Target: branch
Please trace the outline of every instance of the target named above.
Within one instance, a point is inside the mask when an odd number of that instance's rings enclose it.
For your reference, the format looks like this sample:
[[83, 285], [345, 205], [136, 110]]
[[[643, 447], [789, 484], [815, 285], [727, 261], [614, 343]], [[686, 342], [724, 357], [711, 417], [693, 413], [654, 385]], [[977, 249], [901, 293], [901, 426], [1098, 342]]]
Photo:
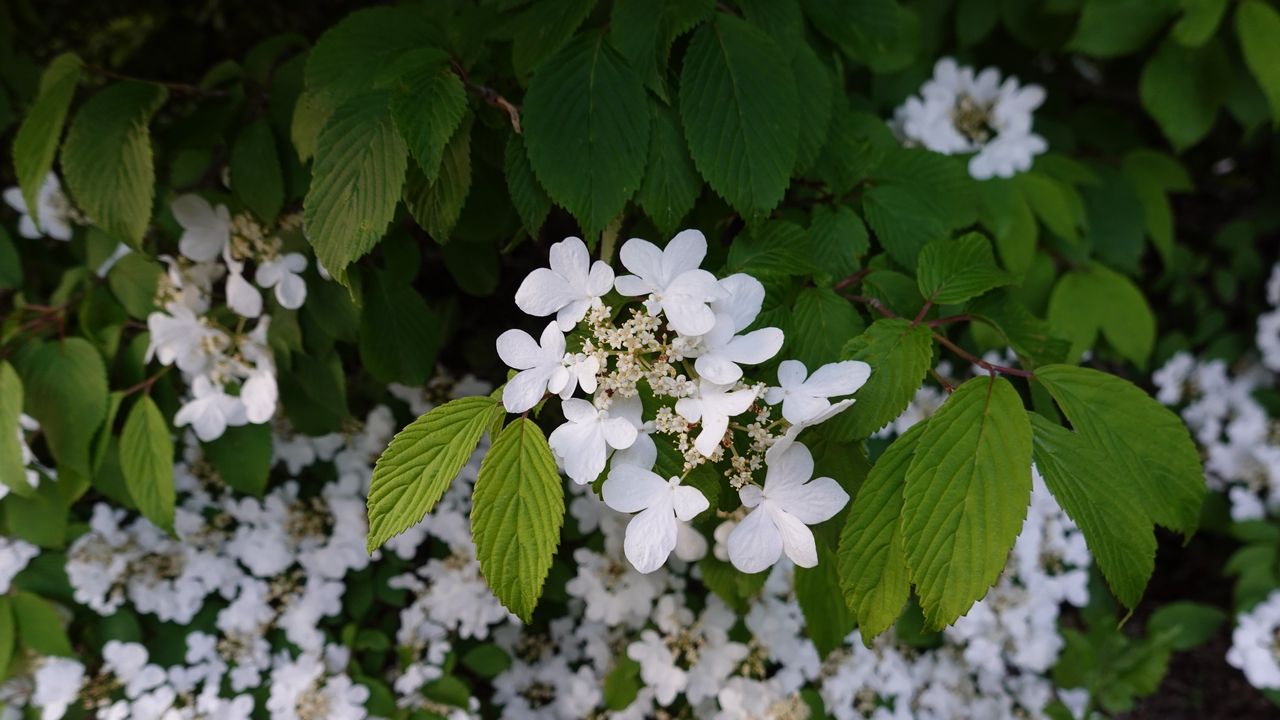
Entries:
[[519, 107], [512, 103], [496, 90], [489, 87], [473, 83], [465, 70], [457, 60], [451, 60], [451, 67], [462, 81], [467, 90], [478, 96], [488, 104], [505, 112], [509, 117], [513, 130], [517, 134], [523, 134]]
[[136, 77], [123, 74], [93, 64], [84, 64], [83, 68], [92, 74], [105, 78], [116, 80], [143, 83], [161, 86], [175, 94], [204, 97], [226, 97], [229, 93], [225, 90], [205, 88], [191, 84], [156, 80]]

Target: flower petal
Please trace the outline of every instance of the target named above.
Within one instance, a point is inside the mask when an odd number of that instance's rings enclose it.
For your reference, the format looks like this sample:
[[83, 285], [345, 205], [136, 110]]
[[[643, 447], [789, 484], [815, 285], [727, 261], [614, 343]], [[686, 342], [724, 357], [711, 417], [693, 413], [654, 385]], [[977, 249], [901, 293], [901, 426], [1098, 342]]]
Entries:
[[610, 418], [600, 423], [604, 439], [610, 447], [617, 449], [625, 449], [631, 446], [636, 440], [638, 432], [635, 426], [625, 418]]
[[615, 463], [602, 486], [602, 498], [606, 505], [619, 512], [632, 513], [638, 512], [652, 506], [670, 493], [668, 482], [652, 471], [630, 465], [619, 465]]
[[725, 355], [734, 362], [751, 365], [762, 363], [773, 357], [781, 348], [784, 341], [783, 331], [777, 328], [769, 327], [757, 330], [742, 336], [735, 337], [729, 342], [724, 350]]
[[778, 561], [783, 550], [782, 538], [766, 508], [761, 507], [754, 510], [735, 526], [726, 543], [730, 562], [740, 571], [746, 573], [757, 573], [770, 567]]
[[689, 521], [709, 507], [709, 502], [702, 492], [692, 486], [677, 486], [672, 491], [674, 512], [677, 518], [682, 521]]
[[725, 313], [734, 319], [734, 332], [742, 331], [753, 322], [760, 312], [765, 296], [764, 286], [756, 278], [744, 273], [736, 273], [719, 280], [720, 287], [727, 292], [727, 296], [712, 302], [712, 309], [718, 314]]
[[696, 371], [702, 378], [718, 384], [728, 384], [737, 381], [742, 375], [742, 369], [722, 353], [716, 353], [704, 354], [696, 358], [694, 365]]
[[524, 312], [530, 315], [539, 317], [551, 315], [573, 300], [574, 296], [569, 285], [563, 277], [548, 268], [537, 268], [526, 276], [517, 290], [515, 297], [516, 305]]
[[[652, 243], [639, 238], [630, 238], [620, 249], [619, 257], [624, 267], [633, 274], [645, 280], [650, 288], [662, 280], [661, 272], [662, 268], [663, 252]], [[635, 295], [646, 294], [652, 290], [635, 293], [625, 292], [620, 284], [617, 291], [625, 295]], [[620, 283], [623, 278], [619, 277], [616, 282]]]
[[651, 436], [645, 433], [639, 433], [634, 443], [628, 448], [615, 452], [612, 458], [612, 466], [629, 465], [648, 470], [652, 469], [656, 462], [657, 456], [656, 445]]
[[645, 574], [655, 571], [663, 565], [676, 545], [677, 535], [676, 519], [673, 515], [669, 498], [661, 501], [632, 518], [625, 531], [624, 552], [627, 558], [638, 571]]
[[505, 386], [503, 392], [503, 403], [506, 410], [511, 413], [521, 413], [531, 409], [540, 402], [547, 390], [547, 383], [554, 368], [547, 368], [543, 367], [524, 370], [516, 374]]
[[802, 485], [776, 488], [771, 491], [769, 497], [773, 502], [805, 524], [810, 525], [826, 521], [842, 509], [850, 500], [848, 493], [832, 478], [820, 477]]
[[226, 287], [227, 305], [234, 311], [245, 318], [256, 318], [262, 313], [263, 300], [260, 291], [246, 280], [240, 273], [232, 272], [228, 277]]
[[814, 465], [811, 453], [805, 445], [796, 443], [785, 452], [776, 455], [767, 461], [767, 467], [764, 494], [771, 498], [777, 493], [783, 492], [784, 488], [797, 487], [806, 482], [812, 477]]
[[661, 259], [661, 276], [669, 281], [686, 271], [698, 269], [707, 252], [707, 243], [705, 237], [698, 229], [687, 229], [677, 234], [663, 249]]
[[765, 508], [772, 520], [787, 556], [799, 567], [810, 568], [816, 566], [818, 562], [815, 540], [812, 532], [801, 520], [771, 504], [767, 504]]
[[301, 275], [286, 272], [276, 286], [274, 292], [277, 300], [282, 307], [291, 310], [300, 308], [305, 302], [307, 294], [307, 286]]
[[542, 353], [540, 347], [527, 332], [517, 329], [510, 329], [501, 334], [496, 340], [496, 350], [500, 358], [505, 364], [514, 369], [525, 370], [535, 367], [542, 362]]
[[552, 271], [564, 278], [570, 288], [575, 291], [585, 290], [588, 277], [590, 259], [587, 247], [580, 238], [569, 236], [551, 246], [549, 253], [549, 263]]
[[554, 430], [548, 438], [548, 444], [562, 460], [566, 474], [578, 484], [587, 484], [597, 479], [605, 467], [607, 447], [600, 427], [597, 423], [581, 423], [567, 422]]
[[592, 264], [585, 287], [588, 297], [597, 297], [605, 295], [613, 287], [615, 276], [613, 269], [607, 264], [602, 261], [597, 261]]
[[844, 361], [824, 365], [815, 370], [811, 376], [804, 383], [805, 390], [810, 394], [822, 397], [834, 397], [852, 394], [865, 384], [871, 373], [871, 368], [867, 363], [859, 361]]
[[812, 396], [804, 393], [803, 389], [787, 393], [783, 402], [782, 414], [785, 419], [794, 425], [808, 423], [820, 415], [829, 408], [830, 403], [826, 398]]
[[798, 386], [802, 384], [807, 376], [807, 369], [801, 361], [788, 359], [781, 362], [778, 368], [778, 373], [779, 385], [785, 389], [790, 389]]

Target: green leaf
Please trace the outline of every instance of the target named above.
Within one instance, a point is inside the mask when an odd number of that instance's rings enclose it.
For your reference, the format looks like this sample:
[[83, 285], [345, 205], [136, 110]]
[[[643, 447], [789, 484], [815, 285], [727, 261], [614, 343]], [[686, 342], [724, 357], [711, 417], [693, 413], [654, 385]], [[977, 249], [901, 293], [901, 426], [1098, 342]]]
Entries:
[[512, 21], [512, 64], [519, 79], [527, 78], [532, 70], [537, 69], [540, 62], [548, 58], [570, 41], [575, 31], [586, 19], [597, 0], [548, 0], [531, 4]]
[[19, 438], [22, 431], [19, 421], [23, 408], [23, 387], [20, 379], [8, 361], [0, 360], [0, 481], [12, 491], [20, 495], [31, 495], [33, 490], [26, 480], [22, 448]]
[[46, 599], [29, 592], [19, 591], [9, 596], [20, 644], [39, 655], [76, 658], [77, 654], [73, 650], [61, 617], [56, 607]]
[[1071, 346], [1070, 341], [1054, 335], [1049, 323], [1033, 315], [1021, 301], [1017, 300], [1009, 290], [1002, 290], [985, 295], [968, 306], [967, 313], [976, 321], [991, 327], [1001, 336], [1004, 345], [1011, 347], [1021, 358], [1030, 359], [1032, 365], [1059, 363], [1065, 361]]
[[640, 187], [649, 147], [650, 117], [643, 84], [618, 53], [606, 43], [604, 35], [592, 32], [569, 44], [540, 67], [532, 79], [523, 107], [524, 138], [532, 168], [552, 199], [567, 209], [579, 221], [585, 237], [592, 238], [617, 216]]
[[1010, 284], [1013, 279], [996, 265], [989, 241], [979, 233], [968, 233], [958, 238], [941, 238], [930, 243], [923, 248], [918, 257], [917, 280], [921, 295], [937, 304], [959, 304], [984, 293], [993, 288]]
[[1187, 48], [1167, 39], [1148, 60], [1142, 72], [1139, 88], [1142, 105], [1157, 123], [1174, 148], [1180, 151], [1198, 143], [1212, 128], [1219, 110], [1226, 101], [1231, 79], [1230, 62], [1225, 52], [1215, 39], [1198, 48]]
[[863, 210], [867, 223], [874, 232], [880, 245], [899, 264], [914, 268], [920, 250], [927, 244], [947, 234], [947, 224], [917, 189], [894, 185], [883, 185], [871, 188], [863, 197]]
[[735, 238], [729, 249], [727, 268], [730, 272], [747, 272], [756, 276], [783, 276], [807, 274], [812, 271], [812, 251], [804, 229], [792, 222], [781, 220], [773, 220], [762, 224]]
[[840, 205], [833, 208], [823, 207], [815, 208], [809, 230], [813, 252], [814, 265], [818, 271], [827, 273], [837, 280], [856, 272], [861, 266], [860, 259], [868, 253], [870, 242], [865, 225], [855, 212], [847, 206]]
[[269, 225], [274, 222], [283, 206], [285, 198], [284, 178], [274, 135], [267, 119], [260, 119], [245, 127], [237, 138], [230, 155], [230, 184], [235, 196], [263, 222]]
[[1280, 127], [1280, 12], [1267, 3], [1260, 0], [1247, 0], [1239, 5], [1236, 14], [1236, 28], [1245, 62], [1264, 93], [1271, 108], [1273, 123]]
[[150, 222], [155, 189], [155, 174], [148, 122], [167, 98], [166, 90], [155, 85], [138, 82], [121, 82], [103, 89], [81, 106], [72, 122], [61, 153], [61, 160], [68, 187], [80, 207], [97, 226], [119, 240], [138, 248]]
[[635, 700], [644, 685], [640, 677], [640, 664], [623, 654], [615, 654], [614, 659], [614, 665], [604, 679], [603, 692], [603, 701], [606, 708], [615, 711], [621, 711], [627, 709]]
[[39, 422], [60, 470], [64, 469], [88, 477], [90, 468], [89, 457], [90, 441], [106, 413], [108, 392], [106, 371], [101, 357], [89, 342], [80, 338], [68, 338], [59, 342], [48, 342], [35, 349], [24, 366], [23, 382], [27, 412]]
[[1025, 275], [1034, 260], [1038, 238], [1038, 226], [1030, 206], [1012, 180], [994, 178], [979, 184], [981, 194], [980, 211], [983, 224], [991, 231], [1002, 263], [1015, 276]]
[[519, 215], [526, 231], [532, 236], [537, 236], [551, 208], [551, 202], [544, 189], [539, 185], [528, 159], [522, 135], [513, 133], [508, 138], [505, 154], [504, 173], [512, 203]]
[[39, 224], [37, 199], [40, 189], [50, 172], [69, 108], [81, 75], [82, 61], [74, 53], [63, 53], [52, 60], [41, 77], [39, 92], [17, 132], [13, 142], [13, 164], [23, 199], [33, 218]]
[[439, 171], [445, 148], [463, 121], [467, 108], [465, 89], [457, 75], [441, 61], [438, 50], [430, 49], [407, 56], [415, 59], [394, 84], [391, 96], [392, 116], [396, 127], [422, 172], [429, 179], [434, 179]]
[[833, 651], [843, 646], [845, 637], [857, 627], [857, 619], [846, 604], [840, 592], [840, 581], [835, 553], [827, 544], [819, 542], [817, 546], [819, 561], [814, 568], [796, 568], [794, 581], [796, 598], [804, 617], [806, 634], [813, 642], [820, 658], [824, 659]]
[[1080, 245], [1083, 227], [1086, 223], [1083, 202], [1073, 187], [1061, 181], [1033, 171], [1016, 175], [1013, 181], [1028, 206], [1053, 234], [1072, 245]]
[[306, 233], [319, 261], [339, 282], [346, 283], [347, 267], [374, 247], [381, 238], [393, 216], [403, 186], [408, 154], [406, 146], [394, 128], [386, 92], [378, 91], [352, 98], [335, 110], [320, 131], [310, 187], [304, 201], [304, 218]]
[[999, 376], [973, 378], [957, 388], [926, 426], [907, 471], [903, 499], [902, 530], [908, 566], [929, 628], [940, 629], [967, 612], [998, 579], [1024, 521], [1030, 498], [1032, 441], [1031, 427], [1019, 396], [1010, 383]]
[[1051, 394], [1076, 432], [1105, 455], [1113, 477], [1134, 478], [1142, 493], [1144, 507], [1154, 522], [1188, 536], [1198, 525], [1200, 508], [1205, 492], [1205, 482], [1197, 448], [1179, 417], [1130, 383], [1107, 373], [1065, 365], [1052, 365], [1037, 369], [1036, 378]]
[[226, 485], [242, 493], [261, 497], [266, 489], [273, 458], [272, 428], [269, 423], [227, 427], [222, 436], [213, 441], [203, 443], [204, 454]]
[[476, 646], [464, 653], [460, 659], [462, 665], [484, 678], [493, 678], [505, 671], [511, 664], [511, 658], [500, 646], [490, 643], [485, 643]]
[[1124, 156], [1122, 168], [1125, 175], [1133, 185], [1142, 206], [1145, 222], [1145, 230], [1167, 267], [1173, 262], [1174, 242], [1174, 222], [1172, 209], [1167, 194], [1171, 192], [1190, 192], [1193, 188], [1191, 180], [1183, 166], [1171, 157], [1151, 150], [1137, 149]]
[[471, 524], [481, 571], [489, 585], [503, 605], [527, 623], [537, 603], [558, 542], [564, 514], [563, 487], [550, 449], [542, 432], [533, 421], [523, 417], [515, 420], [503, 430], [483, 460], [473, 494]]
[[834, 112], [826, 143], [814, 162], [810, 172], [824, 182], [835, 196], [843, 195], [851, 191], [861, 182], [871, 177], [887, 155], [897, 150], [900, 144], [887, 124], [881, 117], [865, 112], [847, 112], [837, 106]]
[[389, 539], [421, 521], [441, 497], [475, 450], [485, 430], [502, 411], [501, 404], [491, 397], [463, 397], [432, 409], [398, 432], [376, 463], [367, 502], [370, 525], [367, 548], [371, 552]]
[[164, 269], [160, 264], [139, 253], [131, 253], [118, 260], [108, 273], [108, 285], [112, 292], [131, 317], [144, 321], [156, 308], [155, 303], [156, 290]]
[[1214, 637], [1227, 618], [1227, 614], [1222, 610], [1211, 605], [1188, 601], [1179, 601], [1162, 606], [1152, 614], [1147, 623], [1147, 632], [1154, 635], [1170, 631], [1177, 633], [1172, 641], [1174, 650], [1181, 651], [1191, 650], [1204, 644]]
[[8, 231], [0, 226], [0, 290], [7, 290], [19, 287], [23, 284], [23, 271], [21, 260]]
[[714, 22], [701, 26], [691, 41], [683, 61], [679, 103], [684, 130], [695, 165], [714, 190], [747, 218], [760, 218], [780, 203], [797, 160], [800, 124], [797, 86], [785, 54], [768, 34], [727, 13], [720, 13]]
[[[796, 80], [798, 98], [800, 104], [798, 108], [799, 125], [796, 164], [797, 174], [811, 166], [826, 143], [830, 131], [833, 101], [833, 86], [832, 73], [808, 44], [801, 40], [788, 46], [792, 51], [791, 68]], [[766, 4], [773, 4], [775, 0], [766, 0]]]
[[1170, 35], [1181, 44], [1192, 47], [1202, 45], [1214, 35], [1220, 23], [1228, 4], [1227, 0], [1182, 0], [1183, 15], [1173, 27]]
[[389, 272], [379, 271], [366, 276], [370, 279], [365, 283], [364, 304], [360, 315], [359, 346], [361, 361], [371, 376], [385, 383], [398, 382], [412, 386], [423, 385], [433, 371], [441, 340], [439, 319], [416, 290], [406, 282], [398, 280]]
[[16, 627], [10, 600], [7, 596], [0, 596], [0, 679], [8, 679], [10, 663], [15, 653], [17, 640]]
[[1085, 0], [1075, 33], [1066, 49], [1099, 58], [1112, 58], [1132, 53], [1142, 48], [1165, 25], [1175, 8], [1175, 0]]
[[811, 371], [826, 363], [837, 361], [845, 344], [864, 330], [863, 323], [850, 301], [840, 296], [830, 288], [804, 288], [798, 295], [791, 314], [792, 321], [786, 335], [788, 343], [787, 355], [803, 362]]
[[281, 403], [285, 410], [286, 415], [297, 431], [307, 435], [323, 435], [341, 431], [348, 415], [345, 377], [340, 359], [334, 352], [329, 354], [297, 353], [292, 356], [290, 372], [282, 373], [278, 376]]
[[129, 493], [144, 516], [159, 528], [173, 532], [174, 510], [176, 495], [174, 480], [174, 448], [169, 429], [161, 412], [150, 396], [143, 394], [134, 405], [127, 418], [121, 435], [120, 462]]
[[901, 517], [907, 469], [926, 425], [922, 422], [915, 425], [888, 447], [876, 462], [850, 506], [848, 517], [841, 534], [838, 555], [840, 585], [845, 601], [858, 620], [863, 642], [869, 646], [873, 638], [888, 629], [897, 620], [909, 596], [910, 586], [902, 533]]
[[436, 175], [430, 179], [416, 167], [411, 167], [404, 191], [406, 204], [417, 223], [431, 235], [436, 242], [443, 244], [447, 242], [461, 214], [472, 185], [471, 142], [472, 121], [468, 116], [459, 126], [445, 148]]
[[649, 217], [662, 235], [670, 237], [679, 229], [680, 223], [692, 209], [702, 190], [702, 181], [691, 159], [674, 110], [652, 102], [652, 129], [648, 165], [636, 201]]
[[744, 614], [748, 611], [751, 599], [759, 594], [769, 574], [765, 572], [750, 574], [740, 572], [729, 563], [709, 555], [698, 562], [703, 584], [737, 613]]
[[919, 388], [932, 362], [932, 334], [927, 325], [913, 325], [906, 319], [882, 319], [874, 322], [867, 330], [844, 346], [843, 359], [867, 361], [872, 371], [867, 383], [854, 394], [855, 407], [828, 421], [837, 437], [848, 440], [865, 438], [881, 429], [904, 411]]
[[1085, 270], [1075, 270], [1065, 273], [1054, 288], [1049, 304], [1048, 319], [1051, 326], [1073, 342], [1068, 359], [1078, 359], [1084, 351], [1092, 347], [1099, 330], [1119, 355], [1144, 368], [1154, 345], [1156, 328], [1154, 315], [1141, 290], [1129, 279], [1095, 262]]
[[1107, 456], [1078, 434], [1049, 421], [1037, 414], [1032, 414], [1035, 462], [1047, 486], [1063, 509], [1082, 531], [1089, 549], [1116, 597], [1128, 608], [1135, 608], [1153, 571], [1156, 542], [1151, 521], [1143, 510], [1142, 499], [1129, 477], [1117, 475]]

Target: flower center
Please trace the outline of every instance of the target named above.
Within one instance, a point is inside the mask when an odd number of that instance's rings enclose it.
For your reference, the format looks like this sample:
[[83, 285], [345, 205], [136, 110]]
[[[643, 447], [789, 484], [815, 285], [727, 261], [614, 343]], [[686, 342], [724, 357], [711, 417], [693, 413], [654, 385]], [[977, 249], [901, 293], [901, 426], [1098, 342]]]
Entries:
[[992, 115], [993, 105], [978, 102], [968, 94], [960, 94], [951, 113], [952, 120], [956, 129], [972, 143], [979, 146], [988, 142], [997, 131], [992, 122]]

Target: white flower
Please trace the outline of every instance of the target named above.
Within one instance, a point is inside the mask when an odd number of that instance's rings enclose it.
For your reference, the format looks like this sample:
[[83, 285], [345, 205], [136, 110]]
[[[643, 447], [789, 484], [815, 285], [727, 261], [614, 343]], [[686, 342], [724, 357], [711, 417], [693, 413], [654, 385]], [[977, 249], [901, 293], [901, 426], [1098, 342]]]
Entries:
[[196, 262], [208, 261], [217, 257], [229, 243], [231, 232], [231, 217], [225, 205], [218, 205], [215, 209], [205, 198], [192, 194], [184, 194], [174, 199], [170, 206], [174, 218], [183, 229], [183, 233], [179, 240], [179, 249], [182, 255]]
[[157, 312], [150, 314], [147, 319], [150, 341], [145, 359], [149, 362], [154, 355], [164, 365], [176, 364], [183, 372], [195, 374], [204, 372], [209, 366], [214, 355], [218, 354], [230, 344], [230, 339], [221, 330], [207, 326], [188, 306], [178, 303], [171, 303], [166, 307], [167, 313]]
[[34, 688], [31, 698], [31, 704], [42, 709], [41, 720], [57, 720], [63, 716], [68, 708], [77, 698], [84, 679], [84, 666], [75, 660], [54, 657], [44, 659], [34, 673]]
[[258, 368], [253, 371], [241, 387], [239, 398], [243, 404], [247, 423], [260, 424], [268, 421], [274, 416], [278, 401], [278, 386], [274, 372], [269, 368]]
[[1275, 591], [1262, 602], [1236, 618], [1237, 626], [1232, 633], [1232, 646], [1225, 657], [1229, 664], [1243, 671], [1250, 684], [1262, 689], [1280, 689], [1280, 656], [1275, 647], [1276, 634], [1280, 629], [1280, 591]]
[[567, 422], [555, 429], [548, 438], [549, 445], [561, 460], [569, 477], [579, 484], [586, 484], [595, 480], [604, 469], [609, 448], [620, 449], [628, 448], [635, 442], [637, 435], [636, 427], [628, 419], [621, 417], [612, 417], [608, 410], [598, 410], [591, 402], [580, 399], [568, 399], [563, 402], [562, 407]]
[[231, 248], [229, 244], [223, 248], [223, 257], [228, 269], [228, 276], [226, 284], [227, 305], [238, 314], [246, 318], [257, 318], [262, 313], [263, 301], [260, 291], [243, 277], [244, 263], [235, 259], [231, 253]]
[[652, 314], [663, 313], [674, 330], [683, 335], [703, 335], [715, 326], [715, 315], [708, 303], [726, 295], [712, 274], [698, 268], [708, 249], [702, 232], [693, 229], [680, 232], [661, 250], [648, 241], [637, 238], [630, 239], [621, 247], [620, 256], [623, 265], [634, 274], [619, 276], [615, 282], [616, 291], [625, 296], [650, 296], [644, 303]]
[[995, 176], [1008, 177], [1031, 168], [1033, 157], [1048, 149], [1044, 139], [1031, 132], [1033, 111], [1045, 100], [1044, 90], [1035, 84], [1021, 87], [1015, 78], [1007, 78], [1002, 84], [998, 70], [988, 68], [975, 76], [973, 68], [958, 66], [953, 58], [943, 58], [935, 65], [933, 77], [922, 86], [919, 97], [911, 97], [895, 111], [894, 128], [905, 140], [944, 154], [976, 153], [969, 161], [969, 172], [975, 179], [985, 179]]
[[787, 360], [780, 363], [778, 371], [779, 387], [768, 389], [764, 396], [766, 402], [773, 404], [782, 403], [782, 416], [792, 424], [805, 423], [828, 411], [831, 406], [830, 398], [853, 394], [864, 385], [870, 375], [870, 365], [860, 361], [845, 361], [823, 365], [806, 378], [807, 369], [801, 361]]
[[643, 421], [643, 404], [638, 395], [628, 397], [615, 395], [609, 409], [611, 417], [623, 418], [631, 422], [637, 431], [636, 441], [627, 448], [619, 450], [612, 457], [613, 467], [622, 464], [633, 465], [646, 470], [652, 469], [657, 459], [657, 448], [651, 436], [654, 430], [653, 423]]
[[0, 595], [8, 593], [13, 578], [25, 568], [29, 562], [39, 554], [39, 550], [36, 546], [19, 539], [0, 536]]
[[603, 261], [591, 263], [586, 245], [578, 237], [568, 237], [550, 247], [550, 268], [537, 268], [525, 278], [515, 295], [515, 302], [522, 311], [534, 316], [545, 316], [556, 314], [557, 322], [561, 330], [567, 332], [584, 317], [592, 301], [608, 292], [614, 281], [614, 271]]
[[766, 459], [770, 459], [787, 451], [795, 442], [802, 431], [822, 423], [840, 413], [855, 403], [854, 399], [846, 399], [833, 403], [817, 415], [804, 421], [792, 424], [788, 427], [782, 436], [777, 438], [769, 447], [766, 453]]
[[554, 321], [545, 326], [538, 343], [525, 331], [516, 329], [507, 330], [496, 340], [496, 348], [500, 358], [510, 367], [519, 371], [506, 385], [503, 391], [504, 406], [509, 413], [522, 413], [534, 407], [548, 391], [561, 394], [566, 400], [572, 393], [577, 383], [590, 393], [595, 389], [595, 374], [598, 369], [598, 360], [565, 354], [565, 336]]
[[192, 387], [193, 398], [180, 408], [174, 418], [175, 426], [191, 425], [200, 440], [207, 442], [220, 438], [227, 427], [243, 425], [247, 421], [245, 404], [238, 398], [226, 394], [222, 386], [216, 384], [206, 377], [202, 375], [195, 378]]
[[825, 521], [835, 515], [849, 500], [848, 494], [831, 478], [818, 478], [811, 480], [814, 464], [810, 452], [804, 445], [795, 444], [788, 451], [768, 460], [764, 489], [748, 484], [738, 493], [744, 506], [754, 509], [733, 530], [728, 539], [727, 545], [730, 562], [742, 572], [751, 573], [759, 572], [775, 564], [783, 552], [799, 567], [814, 567], [817, 563], [817, 552], [812, 532], [807, 526]]
[[306, 259], [302, 254], [294, 252], [285, 254], [270, 260], [263, 261], [258, 266], [255, 273], [255, 281], [262, 289], [274, 288], [275, 297], [281, 306], [287, 309], [298, 309], [304, 304], [307, 292], [306, 284], [300, 273], [305, 270], [307, 263]]
[[19, 234], [24, 238], [37, 239], [44, 235], [62, 241], [68, 241], [72, 238], [74, 213], [70, 203], [63, 192], [56, 174], [50, 172], [38, 191], [36, 213], [32, 214], [26, 204], [20, 188], [11, 186], [3, 194], [4, 201], [12, 208], [21, 214], [19, 222]]
[[734, 390], [732, 384], [717, 384], [700, 378], [694, 396], [678, 399], [675, 408], [677, 413], [691, 422], [701, 422], [702, 429], [695, 441], [695, 448], [705, 457], [711, 457], [728, 429], [729, 419], [747, 411], [756, 398], [755, 391], [749, 388]]
[[618, 512], [637, 513], [628, 523], [625, 535], [624, 550], [626, 557], [640, 573], [650, 573], [662, 566], [678, 544], [678, 520], [686, 522], [709, 507], [709, 502], [697, 488], [682, 486], [679, 476], [665, 480], [651, 471], [628, 465], [621, 465], [612, 468], [602, 488], [604, 502]]

